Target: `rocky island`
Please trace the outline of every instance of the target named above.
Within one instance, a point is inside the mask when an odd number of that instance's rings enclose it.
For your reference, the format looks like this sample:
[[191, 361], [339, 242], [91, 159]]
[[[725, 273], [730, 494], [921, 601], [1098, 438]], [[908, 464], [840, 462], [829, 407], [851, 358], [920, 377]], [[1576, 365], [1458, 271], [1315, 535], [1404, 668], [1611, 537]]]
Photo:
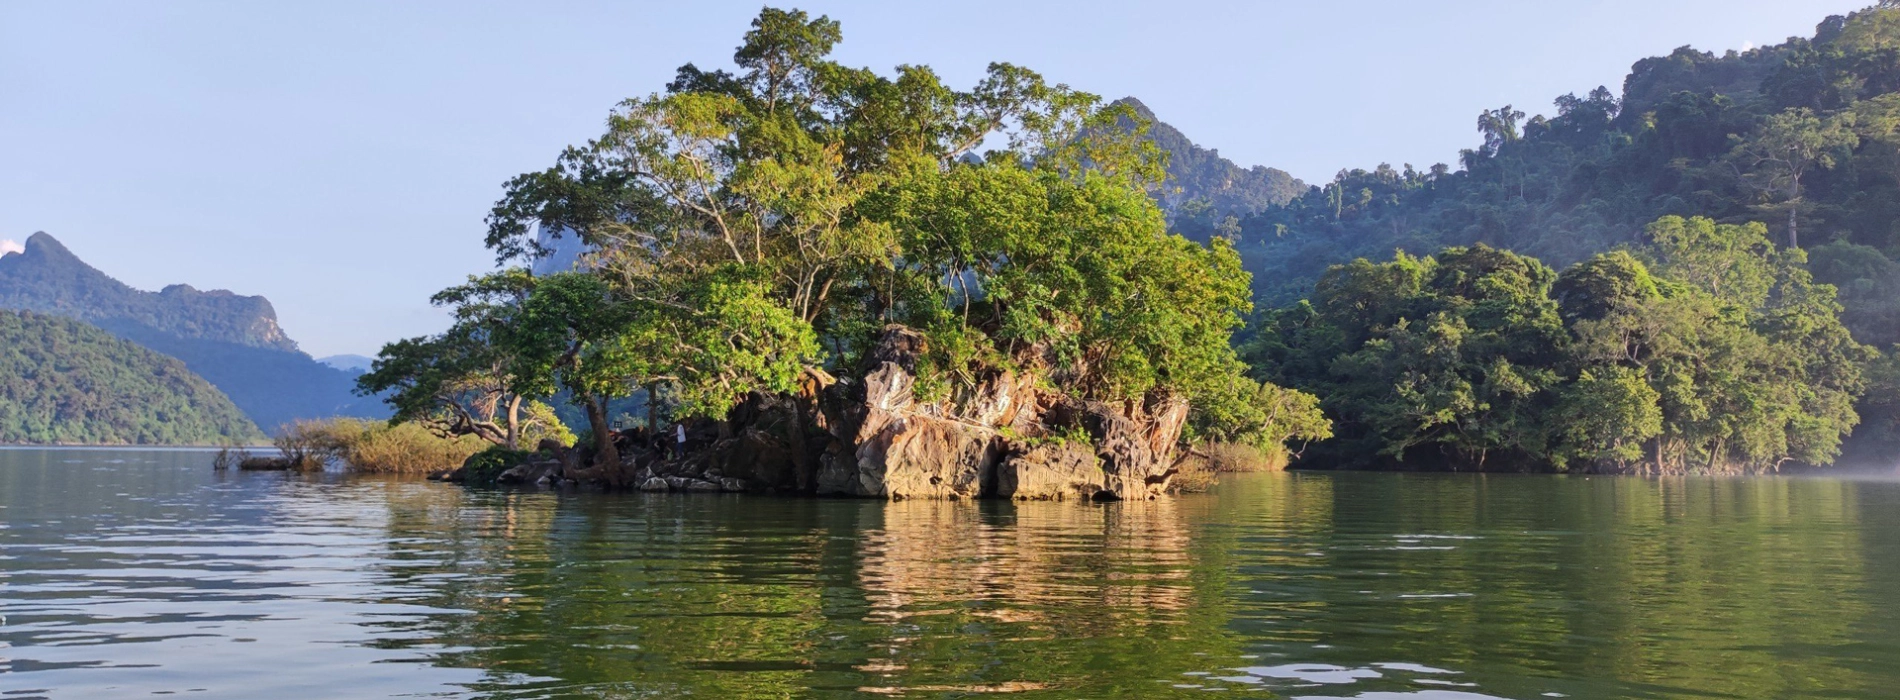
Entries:
[[[738, 73], [683, 66], [664, 92], [623, 102], [600, 138], [567, 150], [552, 168], [515, 177], [490, 215], [487, 242], [503, 268], [435, 296], [457, 319], [447, 332], [388, 345], [360, 386], [387, 395], [399, 421], [427, 422], [444, 435], [478, 435], [498, 446], [463, 470], [524, 482], [559, 480], [658, 490], [760, 490], [891, 498], [1150, 498], [1169, 488], [1190, 440], [1240, 441], [1276, 451], [1285, 440], [1325, 437], [1328, 427], [1313, 396], [1249, 379], [1229, 340], [1250, 309], [1250, 279], [1225, 239], [1196, 242], [1171, 233], [1153, 195], [1163, 186], [1166, 157], [1146, 135], [1147, 121], [1128, 103], [1109, 104], [1016, 66], [995, 63], [976, 87], [954, 90], [927, 68], [908, 65], [889, 77], [829, 61], [840, 27], [827, 18], [767, 8], [735, 54]], [[524, 453], [522, 410], [558, 398], [581, 407], [589, 430], [577, 448], [543, 440], [536, 454]], [[625, 429], [614, 407], [640, 395], [648, 428]], [[547, 270], [552, 240], [580, 243], [571, 268]], [[691, 430], [684, 454], [673, 447], [674, 425]]]

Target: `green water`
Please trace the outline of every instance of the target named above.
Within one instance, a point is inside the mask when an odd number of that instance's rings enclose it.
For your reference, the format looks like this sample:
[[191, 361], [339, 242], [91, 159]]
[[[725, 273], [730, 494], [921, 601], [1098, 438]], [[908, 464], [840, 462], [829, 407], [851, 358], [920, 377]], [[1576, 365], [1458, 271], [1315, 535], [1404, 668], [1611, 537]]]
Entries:
[[1227, 480], [1216, 494], [1140, 504], [868, 502], [751, 497], [478, 492], [412, 480], [212, 472], [207, 453], [0, 449], [0, 699], [182, 696], [199, 698], [466, 697], [981, 697], [1290, 697], [1437, 700], [1572, 698], [1884, 698], [1900, 696], [1900, 483], [1825, 479], [1673, 480], [1377, 474], [1255, 475]]

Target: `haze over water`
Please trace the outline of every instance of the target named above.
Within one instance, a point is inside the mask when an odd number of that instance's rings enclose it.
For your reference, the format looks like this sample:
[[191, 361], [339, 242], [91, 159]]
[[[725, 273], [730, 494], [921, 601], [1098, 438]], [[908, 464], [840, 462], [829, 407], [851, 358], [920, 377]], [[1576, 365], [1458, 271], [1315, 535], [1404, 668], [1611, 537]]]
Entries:
[[1635, 479], [1347, 473], [1237, 476], [1209, 495], [1131, 504], [821, 501], [755, 497], [472, 491], [444, 484], [359, 477], [212, 472], [204, 452], [4, 449], [0, 464], [0, 698], [193, 697], [953, 697], [1012, 692], [1028, 697], [1265, 697], [1460, 700], [1492, 698], [1881, 698], [1900, 680], [1900, 483], [1829, 479]]

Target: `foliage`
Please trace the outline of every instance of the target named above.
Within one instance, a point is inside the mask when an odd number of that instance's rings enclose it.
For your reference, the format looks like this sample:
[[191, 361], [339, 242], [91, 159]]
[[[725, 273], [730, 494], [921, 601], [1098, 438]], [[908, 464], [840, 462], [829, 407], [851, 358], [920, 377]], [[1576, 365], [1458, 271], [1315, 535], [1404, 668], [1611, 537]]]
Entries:
[[446, 438], [417, 423], [392, 423], [349, 418], [338, 419], [301, 421], [282, 427], [276, 440], [285, 457], [293, 463], [340, 461], [353, 471], [372, 473], [425, 473], [454, 468], [489, 444], [475, 436], [463, 435]]
[[[551, 238], [577, 236], [589, 251], [577, 270], [538, 277], [511, 267], [437, 296], [459, 319], [449, 334], [391, 345], [361, 387], [392, 390], [399, 420], [414, 421], [443, 410], [478, 434], [490, 395], [544, 399], [563, 393], [585, 409], [596, 462], [616, 462], [607, 402], [642, 390], [669, 398], [674, 417], [721, 417], [749, 393], [790, 393], [808, 370], [851, 371], [887, 324], [908, 324], [929, 339], [917, 386], [926, 399], [950, 401], [997, 371], [1031, 370], [1079, 400], [1130, 400], [1168, 394], [1196, 401], [1230, 393], [1243, 377], [1229, 339], [1250, 308], [1248, 276], [1225, 239], [1204, 246], [1172, 234], [1151, 195], [1166, 175], [1166, 160], [1130, 104], [1111, 105], [1013, 65], [997, 63], [971, 89], [953, 89], [925, 66], [904, 66], [887, 76], [829, 60], [842, 29], [827, 18], [767, 7], [734, 55], [735, 72], [683, 66], [664, 92], [623, 101], [598, 139], [567, 149], [552, 168], [515, 177], [490, 214], [487, 244], [504, 264], [535, 261]], [[1258, 435], [1316, 435], [1314, 426], [1281, 427], [1271, 404], [1224, 411]]]
[[500, 474], [508, 469], [518, 466], [537, 456], [535, 452], [511, 449], [498, 445], [492, 445], [470, 456], [462, 464], [462, 476], [464, 483], [478, 485], [493, 485]]
[[[1634, 64], [1619, 96], [1604, 88], [1557, 98], [1555, 116], [1531, 116], [1510, 107], [1485, 111], [1476, 122], [1483, 140], [1452, 166], [1350, 169], [1296, 198], [1241, 220], [1235, 246], [1254, 277], [1259, 302], [1285, 309], [1316, 287], [1329, 265], [1482, 244], [1530, 255], [1559, 266], [1589, 263], [1602, 253], [1651, 244], [1650, 224], [1669, 216], [1709, 219], [1701, 231], [1673, 231], [1692, 238], [1712, 233], [1709, 227], [1762, 221], [1747, 238], [1808, 253], [1812, 280], [1788, 281], [1787, 291], [1832, 296], [1812, 303], [1841, 305], [1840, 320], [1859, 342], [1885, 347], [1900, 341], [1900, 199], [1900, 12], [1890, 2], [1848, 15], [1826, 18], [1811, 37], [1722, 56], [1684, 48]], [[1712, 270], [1699, 261], [1679, 259], [1658, 273], [1705, 285], [1713, 310], [1679, 294], [1649, 303], [1686, 321], [1699, 319], [1784, 288], [1757, 270]], [[1808, 436], [1788, 447], [1818, 460], [1837, 441]], [[1819, 400], [1824, 433], [1840, 426], [1844, 417], [1828, 398]], [[1754, 281], [1752, 290], [1712, 289], [1712, 273]], [[1755, 448], [1778, 453], [1781, 439], [1765, 433], [1746, 439]], [[1610, 391], [1627, 378], [1593, 371], [1596, 390]], [[1734, 351], [1743, 355], [1778, 352], [1737, 338]], [[1626, 455], [1629, 448], [1600, 444], [1577, 454]], [[1780, 268], [1764, 256], [1726, 257], [1719, 258]], [[1864, 430], [1854, 439], [1875, 440], [1876, 431]], [[1781, 396], [1779, 406], [1809, 403]], [[1278, 341], [1258, 337], [1253, 344], [1267, 347]], [[1440, 398], [1460, 393], [1441, 387]], [[1632, 426], [1648, 420], [1631, 413]], [[1839, 385], [1819, 392], [1832, 398]]]
[[1813, 283], [1799, 250], [1782, 251], [1768, 241], [1766, 227], [1666, 217], [1647, 227], [1648, 246], [1598, 255], [1557, 275], [1535, 259], [1482, 246], [1448, 249], [1431, 258], [1398, 257], [1383, 265], [1360, 260], [1328, 270], [1311, 299], [1265, 313], [1261, 331], [1245, 351], [1265, 377], [1319, 394], [1343, 434], [1328, 454], [1349, 464], [1521, 470], [1634, 469], [1667, 472], [1773, 470], [1788, 462], [1827, 464], [1841, 453], [1841, 440], [1859, 421], [1852, 404], [1865, 388], [1861, 369], [1874, 355], [1847, 334], [1832, 287]]
[[1176, 469], [1175, 473], [1170, 479], [1168, 486], [1169, 491], [1175, 493], [1203, 493], [1212, 489], [1220, 481], [1216, 470], [1204, 459], [1189, 459], [1183, 461]]
[[1790, 248], [1828, 247], [1853, 262], [1814, 269], [1818, 280], [1841, 288], [1848, 325], [1862, 342], [1885, 344], [1900, 341], [1891, 265], [1900, 252], [1900, 97], [1900, 62], [1892, 59], [1900, 38], [1900, 9], [1881, 6], [1824, 21], [1811, 38], [1719, 56], [1688, 49], [1635, 63], [1619, 96], [1604, 88], [1556, 99], [1556, 116], [1534, 116], [1509, 108], [1486, 111], [1477, 122], [1484, 141], [1454, 167], [1352, 169], [1282, 205], [1241, 221], [1238, 249], [1253, 273], [1263, 304], [1284, 305], [1305, 295], [1327, 265], [1388, 256], [1395, 249], [1417, 254], [1483, 243], [1567, 266], [1619, 247], [1643, 244], [1647, 224], [1665, 216], [1702, 216], [1727, 225], [1766, 219], [1770, 239]]
[[438, 306], [454, 306], [455, 322], [450, 329], [436, 336], [410, 338], [386, 345], [369, 372], [357, 377], [359, 394], [385, 394], [385, 401], [396, 409], [392, 420], [398, 423], [415, 422], [444, 438], [468, 435], [511, 449], [534, 444], [544, 436], [571, 443], [572, 435], [548, 406], [522, 391], [524, 384], [545, 391], [545, 386], [532, 384], [518, 373], [518, 353], [500, 341], [513, 333], [534, 280], [516, 269], [479, 278], [442, 292], [432, 300]]
[[223, 394], [178, 362], [75, 320], [24, 312], [0, 311], [0, 443], [77, 444], [201, 445], [259, 441], [263, 436]]
[[1277, 445], [1265, 448], [1246, 443], [1222, 442], [1214, 442], [1201, 445], [1199, 449], [1205, 453], [1209, 466], [1216, 472], [1280, 472], [1287, 466], [1290, 456], [1284, 448]]

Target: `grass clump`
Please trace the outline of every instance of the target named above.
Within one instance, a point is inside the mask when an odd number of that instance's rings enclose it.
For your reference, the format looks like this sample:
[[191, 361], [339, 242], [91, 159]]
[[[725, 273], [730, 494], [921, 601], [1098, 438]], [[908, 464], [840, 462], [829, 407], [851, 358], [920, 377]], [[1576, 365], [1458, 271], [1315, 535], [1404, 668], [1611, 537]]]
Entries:
[[471, 456], [490, 446], [487, 442], [471, 436], [445, 438], [416, 423], [395, 424], [352, 418], [300, 421], [283, 427], [276, 442], [287, 458], [333, 460], [342, 462], [352, 471], [368, 473], [415, 474], [451, 469], [461, 465]]
[[1289, 462], [1289, 457], [1285, 449], [1263, 450], [1253, 445], [1244, 443], [1217, 442], [1203, 445], [1200, 449], [1206, 456], [1211, 472], [1274, 472], [1283, 471]]
[[1199, 493], [1211, 490], [1218, 482], [1220, 473], [1259, 472], [1282, 472], [1290, 461], [1286, 450], [1263, 450], [1247, 443], [1209, 442], [1193, 447], [1177, 465], [1176, 472], [1169, 482], [1168, 489], [1178, 493]]

